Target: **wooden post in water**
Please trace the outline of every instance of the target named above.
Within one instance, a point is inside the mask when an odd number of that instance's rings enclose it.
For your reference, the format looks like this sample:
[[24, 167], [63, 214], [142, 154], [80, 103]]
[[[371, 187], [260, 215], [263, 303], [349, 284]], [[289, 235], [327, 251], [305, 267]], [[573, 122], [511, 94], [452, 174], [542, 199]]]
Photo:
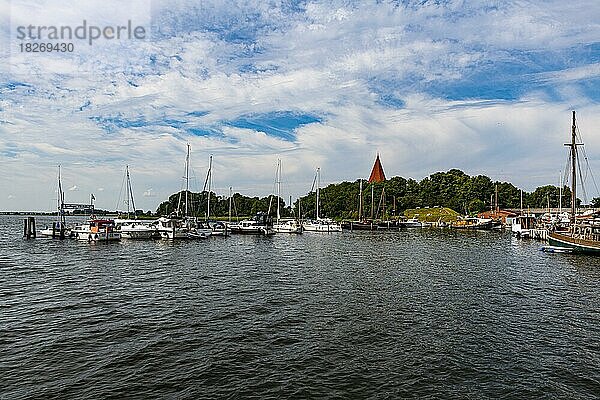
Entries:
[[53, 222], [52, 225], [52, 238], [54, 239], [56, 236], [56, 222]]
[[24, 238], [28, 239], [35, 238], [36, 238], [36, 231], [35, 218], [33, 217], [28, 217], [24, 219]]

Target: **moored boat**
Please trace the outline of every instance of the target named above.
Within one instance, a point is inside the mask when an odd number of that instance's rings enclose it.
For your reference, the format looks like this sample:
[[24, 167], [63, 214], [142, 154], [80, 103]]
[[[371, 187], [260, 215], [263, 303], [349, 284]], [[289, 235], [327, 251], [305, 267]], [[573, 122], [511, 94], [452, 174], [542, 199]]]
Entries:
[[533, 232], [536, 226], [536, 219], [535, 215], [531, 214], [526, 214], [515, 217], [512, 221], [511, 228], [511, 232], [520, 238], [529, 238], [533, 236]]
[[577, 171], [579, 170], [577, 162], [577, 156], [578, 152], [577, 147], [582, 145], [582, 143], [577, 143], [577, 128], [576, 124], [575, 111], [573, 111], [571, 137], [571, 142], [565, 145], [570, 147], [571, 175], [571, 223], [567, 230], [555, 230], [549, 233], [548, 238], [548, 243], [553, 246], [571, 249], [572, 253], [579, 253], [595, 255], [600, 255], [600, 214], [588, 214], [581, 216], [577, 216], [576, 212], [577, 196], [576, 198], [577, 180]]
[[278, 159], [276, 173], [276, 184], [277, 188], [276, 199], [277, 203], [276, 212], [276, 220], [272, 227], [273, 231], [279, 233], [301, 234], [303, 230], [302, 224], [298, 220], [291, 218], [282, 219], [281, 216], [280, 203], [281, 205], [281, 168], [282, 170], [281, 160]]
[[61, 168], [59, 164], [58, 169], [58, 175], [57, 198], [57, 217], [56, 221], [52, 223], [52, 226], [47, 226], [40, 231], [40, 235], [47, 237], [63, 239], [69, 237], [71, 233], [70, 229], [66, 225], [66, 220], [64, 210], [64, 191], [62, 190], [61, 173]]
[[455, 229], [478, 230], [491, 230], [493, 226], [493, 220], [491, 219], [472, 217], [465, 217], [454, 222], [449, 226]]
[[342, 232], [342, 228], [340, 224], [336, 222], [329, 218], [320, 218], [320, 168], [317, 168], [315, 179], [316, 183], [316, 206], [315, 219], [303, 221], [302, 226], [304, 231], [309, 232], [325, 232], [329, 233], [334, 232]]
[[423, 223], [419, 220], [418, 215], [416, 215], [409, 219], [398, 220], [398, 226], [400, 229], [413, 228], [420, 228], [424, 227]]
[[285, 233], [300, 234], [303, 230], [303, 226], [297, 220], [293, 219], [280, 219], [278, 223], [273, 224], [273, 230], [278, 233]]
[[600, 228], [589, 225], [580, 225], [574, 227], [568, 232], [550, 232], [548, 236], [548, 242], [550, 246], [565, 248], [570, 249], [574, 253], [578, 253], [600, 255]]
[[342, 228], [341, 225], [331, 219], [327, 218], [319, 218], [317, 219], [304, 221], [302, 225], [304, 230], [308, 232], [341, 232]]
[[156, 221], [148, 221], [124, 219], [115, 219], [115, 229], [120, 232], [123, 239], [150, 239], [160, 236], [157, 227]]
[[104, 219], [90, 219], [87, 223], [76, 226], [73, 230], [73, 234], [76, 239], [81, 241], [96, 242], [104, 242], [119, 241], [121, 238], [121, 233], [116, 230], [115, 227], [114, 220]]
[[267, 214], [263, 212], [259, 212], [256, 216], [251, 219], [243, 220], [237, 223], [233, 223], [229, 225], [231, 233], [239, 234], [243, 234], [264, 235], [266, 236], [274, 234], [272, 218]]
[[160, 217], [157, 221], [156, 229], [160, 238], [165, 239], [185, 239], [189, 238], [190, 231], [185, 222], [183, 218], [175, 217]]

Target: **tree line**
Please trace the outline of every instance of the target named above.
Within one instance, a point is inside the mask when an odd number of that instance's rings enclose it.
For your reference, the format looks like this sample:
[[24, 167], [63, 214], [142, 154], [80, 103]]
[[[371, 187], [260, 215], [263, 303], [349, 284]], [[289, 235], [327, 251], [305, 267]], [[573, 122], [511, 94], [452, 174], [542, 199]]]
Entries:
[[[470, 214], [488, 210], [494, 205], [497, 191], [497, 201], [500, 208], [517, 209], [521, 207], [521, 190], [509, 182], [493, 181], [485, 175], [470, 176], [458, 169], [452, 169], [446, 172], [437, 172], [419, 181], [397, 176], [380, 183], [368, 184], [363, 180], [363, 217], [386, 218], [402, 214], [404, 210], [420, 207], [447, 207], [463, 214]], [[314, 217], [316, 206], [316, 194], [312, 192], [301, 197], [291, 206], [275, 196], [251, 197], [237, 193], [233, 194], [232, 211], [233, 216], [249, 216], [261, 211], [275, 214], [278, 199], [280, 201], [281, 215], [285, 217], [296, 216], [299, 209], [303, 217]], [[359, 215], [360, 179], [353, 182], [344, 182], [328, 185], [320, 190], [320, 216], [342, 219], [357, 219]], [[559, 187], [548, 185], [536, 188], [532, 193], [522, 191], [523, 207], [540, 208], [559, 206]], [[207, 192], [188, 192], [188, 215], [205, 216], [207, 212]], [[185, 192], [179, 192], [172, 195], [158, 207], [157, 214], [166, 215], [185, 208]], [[211, 216], [227, 216], [229, 212], [229, 198], [211, 193]], [[565, 186], [562, 191], [562, 206], [566, 208], [570, 207], [571, 190]]]

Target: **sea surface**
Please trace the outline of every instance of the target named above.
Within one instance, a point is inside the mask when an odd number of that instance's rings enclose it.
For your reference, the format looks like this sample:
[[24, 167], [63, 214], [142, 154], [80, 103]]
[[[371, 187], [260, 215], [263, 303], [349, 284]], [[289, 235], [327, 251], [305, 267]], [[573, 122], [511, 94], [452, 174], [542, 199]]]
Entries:
[[[270, 237], [237, 236], [199, 241], [129, 241], [96, 245], [67, 240], [22, 240], [22, 217], [0, 216], [0, 399], [202, 399], [206, 398], [311, 399], [463, 398], [468, 399], [590, 399], [600, 397], [600, 258], [540, 252], [540, 242], [517, 240], [506, 232], [469, 232], [429, 229], [375, 233], [361, 232], [334, 234], [307, 233], [297, 236], [281, 234]], [[37, 217], [38, 228], [50, 219]]]

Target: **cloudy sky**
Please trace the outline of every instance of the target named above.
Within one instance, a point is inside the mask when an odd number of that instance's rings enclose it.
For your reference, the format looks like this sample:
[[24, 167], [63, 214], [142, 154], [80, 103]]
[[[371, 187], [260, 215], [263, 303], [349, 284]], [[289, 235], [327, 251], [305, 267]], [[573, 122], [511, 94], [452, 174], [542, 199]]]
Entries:
[[[0, 0], [0, 15], [2, 64], [0, 68], [0, 210], [51, 210], [54, 206], [57, 165], [61, 163], [67, 202], [85, 202], [93, 192], [99, 208], [123, 207], [118, 198], [126, 163], [130, 166], [138, 208], [155, 209], [160, 201], [181, 188], [187, 142], [191, 145], [192, 189], [202, 189], [209, 156], [214, 155], [214, 185], [218, 194], [226, 194], [229, 186], [242, 193], [262, 195], [272, 192], [277, 158], [282, 158], [284, 196], [305, 194], [310, 188], [316, 167], [321, 166], [323, 183], [368, 177], [376, 152], [380, 153], [386, 174], [422, 179], [432, 173], [453, 168], [512, 182], [529, 191], [542, 184], [557, 184], [567, 156], [563, 144], [569, 138], [571, 111], [576, 109], [591, 168], [600, 170], [600, 15], [597, 0], [497, 1], [289, 1], [60, 1]], [[79, 26], [84, 21], [101, 27], [123, 25], [129, 21], [149, 32], [143, 40], [72, 40], [74, 53], [33, 54], [19, 51], [18, 26]]]

